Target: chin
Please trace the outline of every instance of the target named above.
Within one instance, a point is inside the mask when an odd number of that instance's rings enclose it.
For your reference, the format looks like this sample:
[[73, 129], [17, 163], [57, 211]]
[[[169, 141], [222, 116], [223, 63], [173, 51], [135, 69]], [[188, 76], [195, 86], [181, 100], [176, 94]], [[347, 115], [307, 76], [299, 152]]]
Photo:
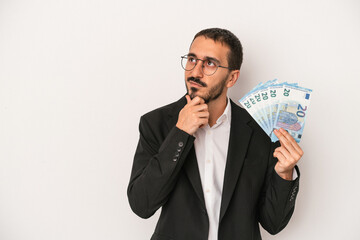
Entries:
[[187, 92], [187, 93], [190, 97], [192, 99], [196, 97], [197, 95], [198, 97], [198, 92], [197, 94], [198, 89], [193, 87], [190, 87], [190, 90], [188, 87]]

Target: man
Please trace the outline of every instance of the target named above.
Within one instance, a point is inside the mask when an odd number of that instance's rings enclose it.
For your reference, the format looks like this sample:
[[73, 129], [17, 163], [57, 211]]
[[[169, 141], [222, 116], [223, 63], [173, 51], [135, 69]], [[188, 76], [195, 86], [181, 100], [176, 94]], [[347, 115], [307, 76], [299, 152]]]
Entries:
[[246, 111], [235, 104], [227, 97], [227, 90], [236, 83], [242, 61], [242, 46], [237, 37], [227, 30], [214, 28], [204, 30], [195, 35], [188, 54], [182, 57], [182, 65], [185, 70], [185, 81], [187, 94], [178, 101], [150, 112], [141, 117], [139, 126], [140, 137], [134, 160], [128, 191], [128, 197], [132, 210], [142, 218], [149, 218], [162, 206], [161, 214], [151, 240], [260, 240], [259, 222], [270, 234], [276, 234], [286, 226], [293, 212], [299, 181], [299, 172], [296, 164], [304, 153], [291, 136], [282, 129], [274, 132], [281, 142], [273, 143]]

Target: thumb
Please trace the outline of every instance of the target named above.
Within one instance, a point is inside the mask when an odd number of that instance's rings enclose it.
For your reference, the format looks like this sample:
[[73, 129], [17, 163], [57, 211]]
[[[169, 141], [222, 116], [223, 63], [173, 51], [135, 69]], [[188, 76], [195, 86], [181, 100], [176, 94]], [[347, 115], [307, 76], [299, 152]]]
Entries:
[[189, 95], [186, 95], [187, 104], [189, 104], [191, 101], [191, 99]]

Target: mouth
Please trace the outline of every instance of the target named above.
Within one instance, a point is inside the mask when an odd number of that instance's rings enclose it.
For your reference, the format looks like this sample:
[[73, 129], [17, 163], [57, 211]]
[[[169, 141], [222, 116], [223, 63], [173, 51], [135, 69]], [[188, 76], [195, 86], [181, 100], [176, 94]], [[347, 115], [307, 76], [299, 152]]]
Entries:
[[199, 88], [203, 87], [203, 86], [195, 82], [191, 81], [189, 81], [189, 82], [192, 87], [196, 87]]

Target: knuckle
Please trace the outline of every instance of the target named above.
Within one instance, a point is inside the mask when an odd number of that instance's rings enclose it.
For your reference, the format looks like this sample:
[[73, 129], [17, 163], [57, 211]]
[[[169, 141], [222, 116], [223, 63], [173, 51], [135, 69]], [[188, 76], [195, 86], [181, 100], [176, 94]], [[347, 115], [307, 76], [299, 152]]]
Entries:
[[290, 159], [291, 164], [296, 163], [298, 160], [297, 156], [295, 156]]

